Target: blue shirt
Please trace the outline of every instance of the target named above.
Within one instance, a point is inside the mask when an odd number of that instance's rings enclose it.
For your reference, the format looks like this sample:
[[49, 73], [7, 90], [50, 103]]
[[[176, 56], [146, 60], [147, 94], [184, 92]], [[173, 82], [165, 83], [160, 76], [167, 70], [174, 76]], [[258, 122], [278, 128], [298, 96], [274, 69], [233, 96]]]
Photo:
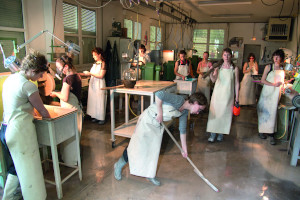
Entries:
[[[154, 94], [158, 97], [158, 98], [162, 100], [163, 104], [170, 105], [179, 110], [179, 108], [183, 105], [185, 101], [184, 97], [183, 97], [179, 95], [173, 94], [164, 91], [160, 91]], [[181, 112], [182, 114], [179, 118], [179, 128], [180, 134], [185, 134], [186, 132], [187, 122], [188, 110], [184, 110]]]

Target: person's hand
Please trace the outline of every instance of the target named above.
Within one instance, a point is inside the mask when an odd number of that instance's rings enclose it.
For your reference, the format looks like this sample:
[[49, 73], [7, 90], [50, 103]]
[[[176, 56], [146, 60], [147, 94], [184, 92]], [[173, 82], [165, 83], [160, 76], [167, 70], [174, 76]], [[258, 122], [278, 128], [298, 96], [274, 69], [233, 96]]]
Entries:
[[185, 80], [185, 76], [182, 75], [182, 80]]
[[57, 97], [56, 92], [51, 92], [49, 96], [54, 97], [56, 97], [56, 95]]
[[86, 76], [90, 76], [92, 74], [88, 71], [83, 71], [84, 75]]
[[276, 87], [280, 87], [278, 86], [282, 85], [282, 82], [277, 82], [273, 85]]
[[215, 75], [216, 77], [217, 73], [218, 68], [215, 68], [213, 74], [214, 77]]
[[183, 149], [182, 156], [185, 158], [187, 158], [188, 154], [186, 150], [185, 152]]
[[163, 115], [161, 114], [157, 114], [156, 120], [160, 123], [163, 122]]

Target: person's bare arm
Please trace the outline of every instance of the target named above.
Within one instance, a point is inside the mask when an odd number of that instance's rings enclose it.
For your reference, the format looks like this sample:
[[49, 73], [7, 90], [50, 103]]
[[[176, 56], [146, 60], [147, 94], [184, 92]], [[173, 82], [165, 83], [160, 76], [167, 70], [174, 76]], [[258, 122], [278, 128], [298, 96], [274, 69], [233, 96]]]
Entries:
[[38, 91], [35, 92], [29, 96], [29, 101], [32, 105], [40, 114], [43, 118], [50, 118], [50, 115], [48, 111], [45, 107], [40, 96]]

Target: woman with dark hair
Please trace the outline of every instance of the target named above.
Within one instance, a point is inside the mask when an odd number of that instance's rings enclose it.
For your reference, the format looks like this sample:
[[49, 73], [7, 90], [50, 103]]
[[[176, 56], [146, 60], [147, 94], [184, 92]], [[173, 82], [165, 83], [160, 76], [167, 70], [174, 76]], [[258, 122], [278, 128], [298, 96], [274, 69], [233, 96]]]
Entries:
[[276, 142], [273, 134], [277, 131], [276, 121], [277, 109], [281, 94], [281, 88], [284, 81], [285, 74], [282, 66], [284, 59], [285, 55], [283, 50], [279, 49], [274, 52], [272, 56], [273, 64], [267, 65], [265, 67], [261, 81], [264, 85], [259, 99], [257, 107], [258, 119], [258, 126], [259, 136], [262, 140], [267, 138], [266, 134], [270, 135], [270, 144], [275, 146]]
[[258, 73], [258, 65], [256, 61], [255, 56], [253, 53], [250, 53], [248, 57], [248, 62], [245, 63], [243, 67], [243, 70], [244, 76], [241, 83], [239, 99], [239, 104], [242, 105], [253, 105], [256, 103], [255, 90], [255, 83], [252, 82], [253, 78], [251, 77], [252, 73], [253, 75], [257, 75]]
[[186, 52], [184, 50], [180, 50], [179, 55], [179, 59], [180, 60], [176, 61], [174, 69], [174, 73], [176, 76], [176, 80], [185, 80], [188, 75], [190, 75], [190, 69], [192, 69], [190, 61], [186, 59]]
[[[82, 124], [82, 115], [81, 96], [81, 92], [82, 86], [81, 77], [80, 77], [72, 63], [72, 58], [65, 55], [56, 60], [56, 67], [67, 77], [64, 77], [63, 82], [62, 88], [60, 92], [53, 92], [49, 95], [52, 97], [58, 97], [60, 100], [61, 107], [68, 108], [73, 108], [77, 109], [77, 118], [78, 132], [81, 136]], [[63, 161], [67, 164], [72, 165], [77, 165], [77, 152], [76, 136], [74, 136], [61, 144], [60, 148]]]
[[233, 111], [232, 111], [234, 103], [238, 104], [239, 94], [239, 69], [233, 64], [232, 60], [232, 52], [230, 48], [225, 48], [222, 54], [222, 58], [215, 69], [210, 75], [212, 82], [216, 82], [214, 88], [210, 104], [208, 120], [207, 127], [207, 132], [210, 132], [209, 142], [214, 142], [217, 135], [217, 141], [223, 141], [223, 134], [229, 135], [230, 131]]
[[2, 93], [4, 113], [4, 119], [1, 125], [0, 135], [2, 144], [6, 152], [10, 153], [13, 163], [7, 160], [8, 168], [8, 175], [5, 186], [3, 195], [3, 199], [15, 199], [14, 194], [20, 182], [23, 199], [40, 200], [46, 199], [46, 189], [42, 169], [35, 126], [33, 122], [34, 114], [34, 108], [38, 111], [43, 118], [50, 118], [49, 112], [47, 110], [44, 106], [39, 94], [37, 86], [30, 81], [36, 81], [43, 76], [44, 72], [48, 71], [47, 61], [44, 55], [38, 53], [34, 53], [28, 55], [23, 59], [20, 72], [11, 75], [4, 81]]
[[92, 54], [95, 61], [90, 71], [85, 73], [86, 76], [90, 76], [88, 96], [87, 109], [87, 114], [91, 116], [92, 120], [92, 122], [96, 122], [101, 125], [105, 124], [106, 107], [107, 101], [107, 92], [106, 90], [102, 90], [100, 89], [106, 87], [105, 77], [106, 71], [106, 67], [105, 62], [103, 57], [104, 53], [102, 49], [98, 47], [97, 47], [92, 50]]

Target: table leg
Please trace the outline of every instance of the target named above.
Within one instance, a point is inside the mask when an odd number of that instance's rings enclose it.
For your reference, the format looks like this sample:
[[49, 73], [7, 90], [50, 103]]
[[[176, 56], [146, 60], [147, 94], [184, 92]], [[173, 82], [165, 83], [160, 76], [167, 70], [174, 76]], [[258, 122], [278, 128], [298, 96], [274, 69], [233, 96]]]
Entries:
[[47, 146], [43, 145], [42, 147], [42, 151], [44, 163], [45, 169], [47, 172], [49, 169], [49, 162], [47, 161], [48, 157], [48, 155]]
[[129, 107], [128, 109], [129, 105], [128, 102], [129, 104], [128, 99], [128, 95], [129, 94], [125, 93], [125, 123], [127, 124], [129, 121]]
[[[59, 199], [61, 199], [63, 197], [62, 186], [60, 173], [60, 169], [59, 165], [57, 149], [56, 141], [55, 132], [54, 124], [52, 123], [48, 123], [48, 125], [50, 136], [51, 151], [52, 155], [53, 165], [55, 179], [57, 194]], [[77, 127], [76, 128], [77, 130]]]
[[141, 114], [144, 110], [144, 96], [141, 96]]
[[79, 161], [77, 161], [79, 177], [80, 181], [82, 180], [82, 176], [81, 163], [80, 148], [80, 136], [78, 131], [77, 118], [77, 113], [76, 113], [72, 116], [74, 116], [74, 128], [76, 136], [77, 156], [77, 160]]
[[115, 112], [114, 97], [114, 90], [112, 90], [114, 89], [110, 90], [110, 106], [111, 110], [110, 108], [111, 120], [111, 140], [114, 148], [115, 137], [114, 135], [115, 123]]

